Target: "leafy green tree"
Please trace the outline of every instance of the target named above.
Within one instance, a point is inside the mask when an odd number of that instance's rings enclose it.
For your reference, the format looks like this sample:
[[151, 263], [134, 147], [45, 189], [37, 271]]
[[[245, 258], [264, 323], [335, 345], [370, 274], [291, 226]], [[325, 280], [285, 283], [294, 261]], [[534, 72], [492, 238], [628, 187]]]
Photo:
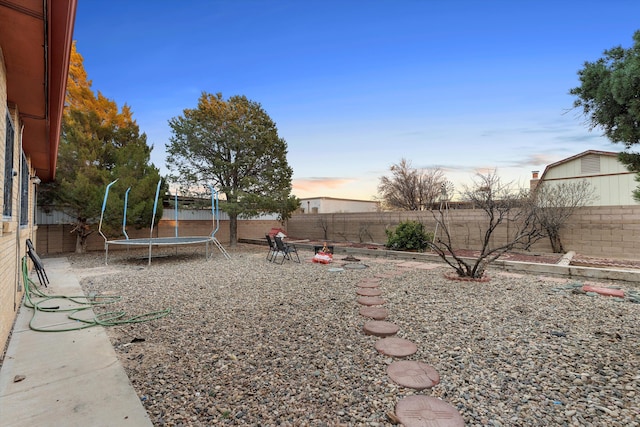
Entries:
[[230, 216], [230, 244], [235, 247], [237, 240], [237, 217], [254, 217], [262, 213], [278, 213], [283, 222], [299, 207], [299, 200], [291, 194], [291, 178], [293, 172], [287, 161], [287, 144], [278, 134], [276, 125], [259, 103], [250, 100], [243, 96], [233, 96], [225, 101], [220, 93], [214, 95], [203, 92], [195, 109], [185, 109], [182, 116], [172, 118], [169, 122], [173, 134], [167, 147], [167, 164], [173, 173], [172, 179], [187, 187], [213, 185], [227, 201], [219, 206]]
[[159, 171], [150, 161], [151, 148], [146, 144], [146, 134], [141, 134], [129, 107], [125, 105], [120, 111], [115, 102], [104, 97], [100, 92], [94, 93], [83, 66], [83, 59], [73, 44], [72, 48], [66, 98], [66, 105], [62, 121], [62, 130], [55, 181], [42, 186], [39, 204], [62, 210], [75, 219], [74, 228], [76, 235], [76, 252], [85, 252], [88, 235], [96, 231], [97, 220], [100, 216], [105, 188], [110, 182], [118, 178], [118, 183], [112, 188], [115, 193], [119, 192], [122, 197], [110, 197], [103, 226], [112, 234], [121, 228], [124, 202], [124, 192], [130, 187], [127, 218], [129, 222], [140, 228], [150, 225], [157, 182], [160, 178]]
[[[620, 161], [627, 165], [629, 171], [640, 172], [640, 154], [628, 151], [640, 141], [640, 31], [636, 31], [633, 36], [634, 44], [629, 50], [619, 46], [604, 51], [604, 56], [594, 62], [585, 62], [584, 68], [579, 71], [580, 86], [571, 89], [569, 93], [577, 98], [574, 102], [574, 107], [582, 109], [589, 122], [590, 131], [597, 128], [603, 129], [604, 135], [614, 143], [621, 143], [625, 145], [626, 152], [620, 153]], [[635, 189], [634, 194], [635, 199], [640, 201], [640, 189]]]

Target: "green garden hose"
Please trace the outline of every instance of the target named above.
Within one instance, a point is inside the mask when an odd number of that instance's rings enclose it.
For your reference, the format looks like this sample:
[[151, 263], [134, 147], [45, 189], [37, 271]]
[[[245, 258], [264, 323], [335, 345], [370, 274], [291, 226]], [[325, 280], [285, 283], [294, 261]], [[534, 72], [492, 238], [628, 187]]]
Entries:
[[[569, 284], [552, 288], [552, 291], [558, 292], [569, 291], [583, 293], [590, 296], [597, 296], [597, 293], [584, 292], [580, 292], [583, 286], [583, 284], [579, 282], [575, 282]], [[633, 303], [640, 303], [640, 291], [634, 290], [629, 289], [624, 292], [625, 298], [619, 298], [611, 297], [618, 301], [629, 301]]]
[[[111, 304], [120, 300], [121, 296], [97, 296], [93, 297], [81, 296], [48, 295], [41, 292], [29, 277], [27, 259], [25, 255], [22, 259], [22, 267], [23, 281], [25, 288], [25, 306], [35, 310], [29, 325], [30, 329], [41, 332], [61, 332], [85, 329], [94, 326], [112, 326], [145, 322], [162, 318], [170, 313], [171, 309], [160, 310], [130, 317], [125, 317], [127, 312], [115, 311], [94, 315], [93, 319], [83, 319], [75, 315], [94, 307]], [[35, 320], [39, 312], [45, 313], [60, 312], [69, 312], [67, 318], [81, 323], [80, 325], [68, 328], [52, 329], [48, 328], [44, 329], [35, 326]], [[57, 299], [73, 303], [77, 306], [63, 308], [54, 304]]]

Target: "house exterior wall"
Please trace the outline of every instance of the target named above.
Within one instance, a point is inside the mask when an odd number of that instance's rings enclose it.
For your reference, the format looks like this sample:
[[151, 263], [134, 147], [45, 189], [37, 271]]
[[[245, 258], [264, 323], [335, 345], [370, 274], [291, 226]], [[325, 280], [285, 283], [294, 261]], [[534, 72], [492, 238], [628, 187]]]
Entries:
[[[3, 57], [0, 50], [0, 178], [2, 185], [0, 192], [0, 212], [4, 212], [4, 197], [6, 146], [6, 113], [10, 115], [14, 129], [13, 154], [13, 169], [19, 173], [11, 181], [11, 215], [2, 215], [0, 231], [0, 345], [3, 350], [5, 345], [24, 294], [24, 286], [21, 273], [21, 258], [26, 255], [26, 240], [30, 239], [37, 244], [36, 234], [37, 226], [33, 223], [36, 196], [35, 187], [29, 179], [27, 194], [27, 224], [21, 224], [21, 200], [22, 148], [20, 144], [22, 124], [20, 120], [18, 106], [7, 105], [7, 92], [6, 75]], [[34, 172], [31, 166], [31, 159], [27, 156], [27, 171], [28, 177], [34, 176]], [[33, 264], [29, 263], [30, 269]]]
[[592, 153], [550, 167], [544, 172], [543, 181], [551, 183], [573, 182], [585, 179], [593, 185], [596, 197], [589, 205], [598, 206], [638, 205], [631, 195], [638, 184], [635, 180], [635, 174], [628, 171], [624, 165], [620, 163], [616, 155], [608, 155]]
[[[73, 0], [17, 1], [14, 7], [8, 6], [0, 7], [0, 179], [2, 183], [0, 191], [0, 318], [0, 345], [4, 349], [24, 293], [24, 287], [21, 281], [21, 258], [25, 255], [26, 239], [30, 238], [37, 244], [34, 216], [36, 182], [30, 179], [36, 175], [36, 167], [40, 179], [49, 180], [54, 178], [69, 62], [77, 1]], [[11, 117], [13, 137], [9, 138], [6, 123], [7, 111]], [[13, 151], [12, 164], [5, 165], [6, 154]], [[7, 150], [9, 139], [11, 148]]]
[[[16, 257], [16, 241], [15, 232], [9, 232], [13, 226], [11, 219], [3, 215], [1, 219], [0, 236], [0, 342], [3, 346], [10, 332], [17, 307], [16, 302], [21, 300], [23, 294], [17, 294], [15, 261]], [[4, 212], [4, 185], [6, 152], [5, 148], [6, 128], [6, 115], [8, 111], [7, 100], [6, 72], [3, 56], [0, 54], [0, 178], [2, 182], [0, 202], [0, 212]]]
[[333, 198], [325, 197], [320, 197], [318, 198], [309, 198], [301, 199], [301, 209], [305, 214], [320, 213], [356, 212], [375, 212], [379, 210], [378, 202], [370, 201]]
[[[3, 349], [12, 327], [14, 318], [21, 303], [24, 291], [22, 284], [20, 265], [20, 258], [26, 254], [26, 240], [34, 235], [35, 228], [33, 222], [34, 191], [31, 184], [28, 190], [28, 224], [20, 226], [21, 194], [20, 187], [21, 179], [22, 151], [20, 145], [20, 133], [21, 125], [17, 106], [7, 106], [7, 93], [6, 74], [3, 57], [0, 50], [0, 178], [2, 185], [0, 192], [0, 212], [4, 212], [5, 165], [6, 155], [6, 137], [7, 133], [6, 118], [7, 112], [11, 118], [14, 127], [13, 150], [13, 169], [20, 172], [11, 181], [11, 215], [2, 215], [0, 231], [0, 345]], [[30, 161], [27, 157], [27, 162], [29, 169], [28, 173], [31, 177]]]

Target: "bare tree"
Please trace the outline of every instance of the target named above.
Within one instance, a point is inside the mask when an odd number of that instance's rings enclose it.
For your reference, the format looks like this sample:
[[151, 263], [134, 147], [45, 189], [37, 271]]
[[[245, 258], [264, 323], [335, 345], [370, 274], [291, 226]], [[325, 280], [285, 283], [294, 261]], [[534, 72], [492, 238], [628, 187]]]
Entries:
[[439, 199], [443, 185], [447, 185], [447, 181], [442, 170], [438, 168], [430, 169], [417, 169], [411, 167], [411, 162], [403, 158], [398, 164], [394, 164], [390, 167], [391, 177], [385, 176], [381, 177], [378, 187], [380, 198], [385, 206], [390, 209], [416, 211], [428, 209], [436, 203]]
[[566, 182], [559, 183], [540, 181], [531, 194], [530, 204], [537, 221], [550, 239], [551, 246], [554, 253], [565, 253], [564, 249], [560, 236], [560, 232], [577, 208], [583, 207], [597, 198], [594, 187], [586, 179], [580, 181]]
[[320, 216], [317, 221], [317, 225], [323, 230], [323, 238], [324, 240], [328, 240], [328, 233], [329, 225], [328, 221], [325, 216]]
[[[534, 211], [526, 208], [527, 195], [520, 192], [514, 192], [509, 184], [502, 183], [498, 175], [494, 172], [486, 174], [478, 174], [473, 186], [465, 186], [462, 192], [463, 199], [471, 203], [478, 209], [482, 210], [486, 216], [486, 221], [481, 230], [482, 236], [480, 254], [474, 259], [465, 258], [456, 253], [454, 240], [445, 209], [431, 210], [432, 214], [442, 234], [429, 245], [448, 265], [452, 266], [460, 277], [482, 278], [488, 265], [510, 250], [519, 249], [527, 249], [536, 241], [544, 237], [536, 218]], [[505, 227], [508, 231], [507, 235], [503, 241], [496, 243], [493, 238], [495, 231], [500, 227]]]

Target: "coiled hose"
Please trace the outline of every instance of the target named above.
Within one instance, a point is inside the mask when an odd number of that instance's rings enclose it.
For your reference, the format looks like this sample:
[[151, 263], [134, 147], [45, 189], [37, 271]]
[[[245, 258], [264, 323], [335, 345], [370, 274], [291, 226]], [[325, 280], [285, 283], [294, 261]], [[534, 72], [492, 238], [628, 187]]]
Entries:
[[[75, 315], [93, 307], [111, 304], [120, 300], [121, 296], [97, 296], [93, 297], [81, 296], [49, 295], [42, 293], [33, 281], [29, 278], [27, 256], [22, 258], [22, 272], [25, 289], [25, 306], [35, 310], [29, 325], [30, 329], [41, 332], [61, 332], [85, 329], [94, 326], [112, 326], [145, 322], [162, 318], [172, 311], [168, 308], [163, 310], [127, 317], [125, 311], [112, 311], [96, 315], [91, 319], [83, 319]], [[35, 320], [39, 313], [51, 313], [53, 312], [68, 312], [67, 318], [82, 323], [78, 326], [56, 329], [35, 327]], [[58, 305], [54, 305], [56, 300], [76, 304], [68, 308], [62, 308]]]
[[[618, 301], [631, 301], [629, 302], [640, 304], [640, 291], [632, 289], [629, 289], [624, 291], [625, 298], [619, 298], [611, 297]], [[569, 284], [552, 288], [552, 291], [559, 292], [567, 291], [576, 292], [580, 292], [583, 286], [583, 284], [579, 282], [575, 282]], [[590, 293], [581, 292], [587, 295]]]

